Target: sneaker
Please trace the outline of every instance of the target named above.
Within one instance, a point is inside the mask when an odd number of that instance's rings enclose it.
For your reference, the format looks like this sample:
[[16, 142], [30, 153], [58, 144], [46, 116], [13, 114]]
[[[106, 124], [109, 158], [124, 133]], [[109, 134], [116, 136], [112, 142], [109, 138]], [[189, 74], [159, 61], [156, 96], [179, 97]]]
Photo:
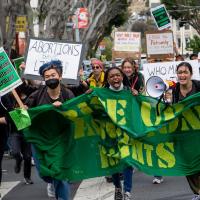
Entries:
[[33, 181], [29, 178], [24, 178], [24, 180], [25, 184], [30, 185], [28, 184], [33, 184]]
[[18, 159], [16, 159], [16, 163], [14, 169], [15, 173], [19, 173], [21, 170], [21, 168], [22, 158]]
[[48, 197], [55, 197], [55, 190], [53, 184], [49, 183], [47, 185], [47, 193]]
[[31, 158], [31, 165], [34, 166], [35, 166], [35, 163], [33, 158]]
[[131, 200], [131, 193], [129, 192], [125, 192], [124, 195], [124, 200]]
[[153, 184], [159, 184], [163, 182], [164, 181], [163, 178], [154, 178], [153, 180]]
[[200, 200], [200, 195], [195, 195], [195, 197], [191, 200]]
[[115, 191], [114, 200], [123, 200], [122, 189], [120, 188], [115, 188]]

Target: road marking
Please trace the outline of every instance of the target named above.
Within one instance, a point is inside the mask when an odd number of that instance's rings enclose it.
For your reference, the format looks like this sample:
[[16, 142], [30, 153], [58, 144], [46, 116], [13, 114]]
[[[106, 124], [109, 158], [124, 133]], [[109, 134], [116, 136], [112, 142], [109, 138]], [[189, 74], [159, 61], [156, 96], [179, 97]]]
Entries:
[[0, 189], [1, 198], [2, 197], [4, 196], [16, 186], [20, 183], [20, 181], [17, 181], [13, 182], [2, 182]]
[[96, 177], [98, 178], [93, 178], [82, 181], [82, 182], [79, 187], [74, 198], [74, 200], [113, 200], [114, 198], [114, 187], [113, 183], [107, 183], [105, 177]]

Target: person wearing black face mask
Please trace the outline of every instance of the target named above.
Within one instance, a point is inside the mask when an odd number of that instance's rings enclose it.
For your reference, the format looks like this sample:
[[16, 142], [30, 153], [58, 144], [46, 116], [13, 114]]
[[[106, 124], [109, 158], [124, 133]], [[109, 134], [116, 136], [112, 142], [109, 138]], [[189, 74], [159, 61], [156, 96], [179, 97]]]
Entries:
[[39, 70], [40, 75], [44, 78], [45, 84], [45, 86], [41, 86], [37, 91], [30, 95], [25, 104], [29, 107], [33, 107], [45, 104], [52, 104], [55, 106], [59, 107], [65, 100], [70, 99], [74, 97], [74, 95], [71, 90], [69, 90], [65, 85], [61, 84], [62, 74], [62, 66], [60, 61], [59, 60], [49, 62], [42, 65]]
[[57, 88], [60, 82], [58, 79], [50, 79], [45, 81], [46, 86], [50, 88], [51, 89], [53, 89]]
[[[74, 97], [74, 94], [62, 84], [61, 85], [62, 73], [62, 64], [59, 60], [49, 62], [42, 65], [39, 70], [40, 75], [44, 78], [45, 84], [45, 86], [42, 86], [36, 91], [29, 96], [25, 103], [28, 107], [33, 107], [45, 104], [52, 104], [57, 107], [61, 106], [63, 102]], [[69, 200], [69, 192], [68, 183], [65, 181], [57, 180], [53, 178], [49, 177], [42, 177], [43, 180], [48, 183], [47, 188], [47, 193], [49, 197], [53, 197], [54, 193], [52, 189], [53, 187], [55, 190], [55, 193], [56, 199]], [[39, 169], [39, 161], [36, 156], [34, 152], [35, 152], [35, 148], [33, 144], [33, 155], [37, 169]]]

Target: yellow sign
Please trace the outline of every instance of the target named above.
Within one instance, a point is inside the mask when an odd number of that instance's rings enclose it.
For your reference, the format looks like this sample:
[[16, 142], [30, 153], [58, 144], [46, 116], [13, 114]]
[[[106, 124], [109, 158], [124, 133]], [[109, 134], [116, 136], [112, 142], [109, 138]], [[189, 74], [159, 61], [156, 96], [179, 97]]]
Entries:
[[15, 29], [16, 27], [16, 32], [26, 32], [27, 24], [26, 16], [17, 16], [16, 20]]
[[[18, 16], [16, 17], [15, 28], [16, 32], [26, 32], [27, 25], [27, 21], [26, 16]], [[10, 18], [8, 15], [6, 18], [6, 33], [8, 30], [10, 20]]]

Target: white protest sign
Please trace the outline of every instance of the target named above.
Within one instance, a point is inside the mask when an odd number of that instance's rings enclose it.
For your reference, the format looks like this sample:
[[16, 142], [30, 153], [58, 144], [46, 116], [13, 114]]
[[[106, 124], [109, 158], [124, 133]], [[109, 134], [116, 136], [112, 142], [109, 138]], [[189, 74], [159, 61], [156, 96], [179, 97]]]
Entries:
[[141, 33], [139, 32], [115, 32], [114, 43], [114, 51], [127, 51], [136, 52], [140, 52], [141, 44]]
[[[172, 62], [166, 62], [152, 63], [148, 63], [143, 65], [143, 74], [145, 79], [145, 83], [151, 76], [158, 76], [164, 80], [172, 80], [176, 82], [177, 80], [176, 69], [177, 65], [181, 63], [182, 61], [177, 61]], [[199, 80], [200, 80], [199, 65], [198, 60], [191, 60], [186, 62], [190, 63], [193, 69], [193, 74], [192, 79]]]
[[34, 79], [36, 75], [37, 76], [39, 77], [39, 69], [41, 65], [52, 60], [59, 60], [62, 62], [63, 68], [63, 74], [62, 76], [64, 80], [69, 80], [67, 81], [71, 83], [76, 82], [80, 63], [81, 62], [81, 58], [83, 46], [81, 43], [74, 43], [59, 41], [54, 41], [44, 40], [36, 38], [30, 38], [28, 49], [27, 48], [26, 64], [25, 73], [24, 71], [25, 76], [32, 77], [29, 75], [32, 75]]
[[173, 41], [173, 36], [172, 32], [167, 32], [159, 33], [155, 32], [157, 33], [150, 33], [152, 34], [147, 33], [146, 36], [147, 51], [147, 55], [153, 55], [170, 54], [174, 54]]

